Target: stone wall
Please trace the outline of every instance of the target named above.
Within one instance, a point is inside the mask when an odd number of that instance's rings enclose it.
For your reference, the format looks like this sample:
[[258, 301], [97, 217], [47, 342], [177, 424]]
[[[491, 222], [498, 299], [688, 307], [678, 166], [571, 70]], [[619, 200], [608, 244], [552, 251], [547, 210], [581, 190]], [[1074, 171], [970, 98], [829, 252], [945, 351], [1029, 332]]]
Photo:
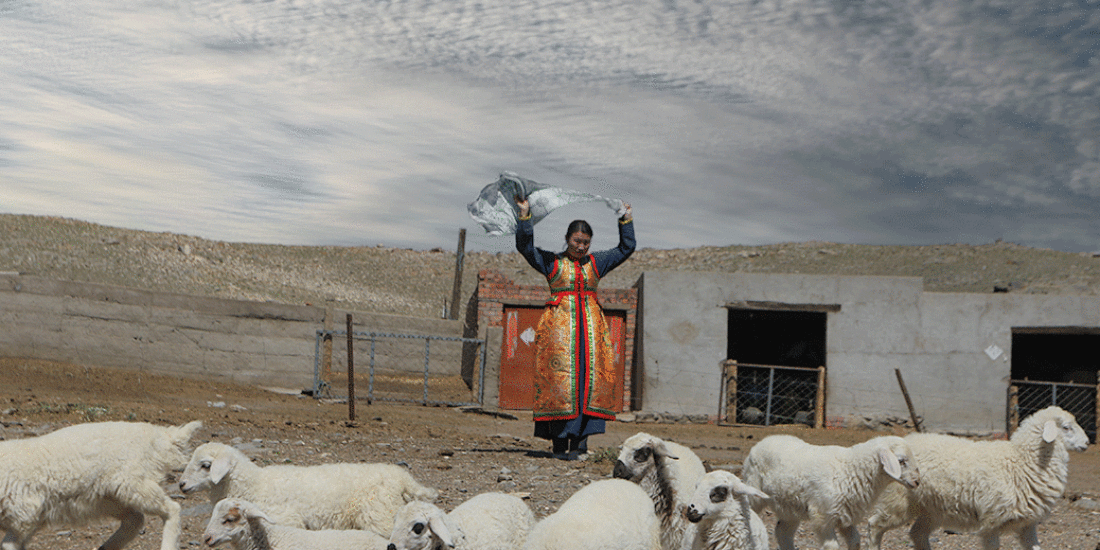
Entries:
[[317, 347], [316, 332], [325, 326], [326, 315], [335, 330], [344, 330], [347, 314], [352, 312], [355, 332], [365, 331], [462, 337], [461, 322], [348, 311], [335, 304], [325, 307], [230, 300], [141, 290], [123, 287], [54, 280], [8, 273], [0, 275], [0, 356], [29, 357], [198, 378], [220, 378], [239, 382], [304, 389], [312, 388]]

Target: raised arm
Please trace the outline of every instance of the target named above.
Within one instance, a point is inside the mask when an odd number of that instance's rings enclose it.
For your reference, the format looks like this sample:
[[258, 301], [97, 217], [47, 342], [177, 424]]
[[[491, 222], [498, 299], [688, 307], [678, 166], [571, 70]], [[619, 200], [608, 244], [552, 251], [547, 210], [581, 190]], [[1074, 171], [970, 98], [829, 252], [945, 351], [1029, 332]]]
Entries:
[[619, 245], [612, 249], [596, 252], [592, 254], [595, 260], [595, 266], [600, 277], [604, 277], [611, 270], [625, 262], [635, 250], [636, 242], [631, 208], [626, 204], [626, 212], [623, 217], [619, 219]]
[[533, 227], [530, 214], [528, 200], [517, 200], [517, 204], [520, 208], [516, 233], [516, 248], [532, 267], [544, 275], [549, 275], [553, 269], [555, 254], [535, 247], [534, 242]]

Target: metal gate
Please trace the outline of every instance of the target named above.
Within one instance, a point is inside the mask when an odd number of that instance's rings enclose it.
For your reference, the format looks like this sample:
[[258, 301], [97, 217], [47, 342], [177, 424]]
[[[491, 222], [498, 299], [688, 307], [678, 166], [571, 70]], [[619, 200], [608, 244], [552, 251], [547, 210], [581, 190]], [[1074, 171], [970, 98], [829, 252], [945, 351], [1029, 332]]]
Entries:
[[1075, 415], [1077, 421], [1086, 433], [1092, 443], [1097, 443], [1097, 418], [1100, 413], [1100, 385], [1019, 380], [1010, 380], [1008, 410], [1009, 433], [1014, 432], [1020, 421], [1040, 410], [1049, 406], [1057, 406]]
[[[484, 400], [486, 345], [483, 339], [438, 336], [352, 331], [353, 387], [366, 388], [366, 395], [356, 391], [356, 399], [403, 402], [427, 405], [460, 406], [483, 404]], [[348, 334], [347, 330], [318, 330], [315, 338], [314, 397], [348, 398], [348, 355], [345, 346], [332, 346], [330, 372], [323, 372], [323, 341], [338, 337], [346, 341]]]
[[746, 424], [770, 426], [777, 424], [804, 424], [820, 429], [824, 422], [825, 367], [812, 368], [749, 364], [741, 364], [731, 359], [723, 363], [722, 387], [720, 393], [722, 400], [719, 406], [719, 420], [727, 424]]

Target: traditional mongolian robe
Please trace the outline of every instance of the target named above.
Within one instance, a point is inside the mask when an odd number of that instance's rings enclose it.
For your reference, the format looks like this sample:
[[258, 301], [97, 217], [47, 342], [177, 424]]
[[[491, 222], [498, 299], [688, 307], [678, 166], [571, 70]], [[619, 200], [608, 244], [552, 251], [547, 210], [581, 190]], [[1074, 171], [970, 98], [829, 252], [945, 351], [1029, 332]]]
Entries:
[[522, 219], [517, 226], [516, 247], [530, 265], [547, 277], [551, 294], [536, 330], [536, 363], [534, 385], [535, 393], [533, 409], [536, 436], [548, 439], [572, 437], [579, 438], [604, 431], [604, 419], [614, 419], [619, 397], [615, 392], [615, 377], [611, 343], [606, 322], [596, 294], [599, 279], [625, 261], [636, 248], [633, 221], [619, 222], [619, 244], [616, 248], [592, 253], [576, 262], [563, 253], [559, 254], [534, 247], [532, 223]]

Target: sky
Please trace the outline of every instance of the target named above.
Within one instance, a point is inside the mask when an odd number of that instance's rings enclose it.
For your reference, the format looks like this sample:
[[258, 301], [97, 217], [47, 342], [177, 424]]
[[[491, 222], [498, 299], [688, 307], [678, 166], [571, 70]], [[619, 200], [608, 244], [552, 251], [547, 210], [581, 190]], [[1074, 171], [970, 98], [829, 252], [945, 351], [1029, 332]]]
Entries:
[[[86, 1], [5, 0], [0, 12], [0, 212], [59, 216], [132, 229], [175, 232], [227, 242], [454, 249], [464, 227], [467, 250], [513, 251], [511, 237], [490, 237], [468, 217], [466, 206], [504, 170], [551, 185], [625, 200], [633, 205], [640, 247], [658, 248], [765, 244], [813, 240], [865, 244], [1012, 243], [1070, 251], [1100, 251], [1100, 0], [833, 0], [508, 0], [190, 0]], [[535, 228], [537, 245], [562, 248], [565, 224], [578, 217], [593, 222], [595, 250], [615, 245], [615, 214], [598, 202], [560, 208]]]

